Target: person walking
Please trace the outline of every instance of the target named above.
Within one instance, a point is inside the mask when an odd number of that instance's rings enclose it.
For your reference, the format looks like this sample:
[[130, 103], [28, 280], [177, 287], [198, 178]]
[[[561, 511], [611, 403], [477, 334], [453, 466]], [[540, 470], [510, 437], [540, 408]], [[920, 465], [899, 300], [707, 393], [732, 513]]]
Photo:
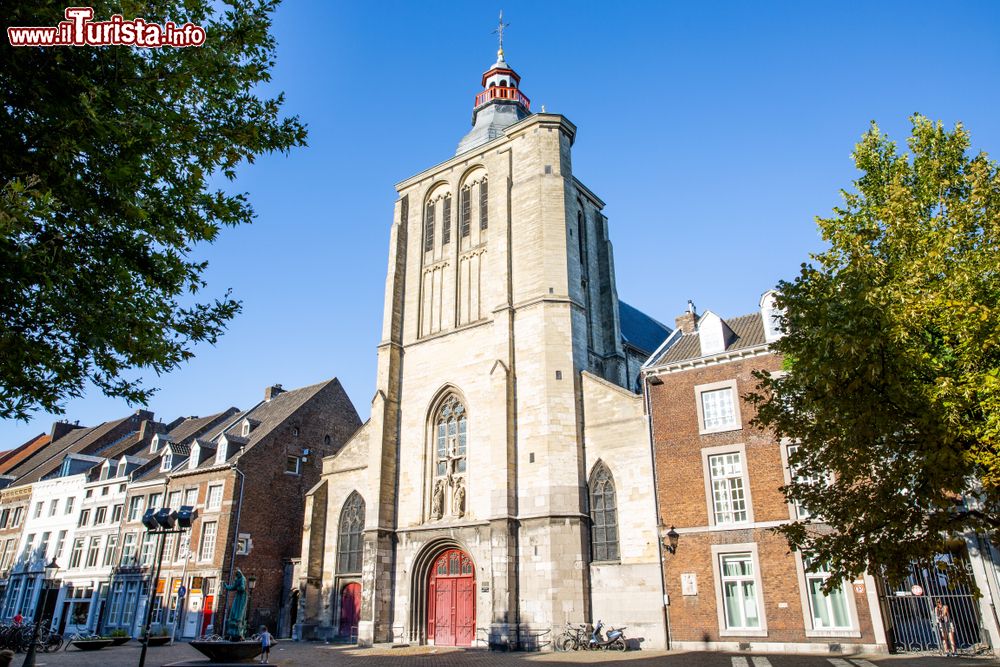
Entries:
[[277, 642], [269, 632], [266, 625], [260, 625], [259, 635], [261, 640], [262, 653], [260, 662], [265, 665], [269, 660], [269, 654], [271, 646]]
[[955, 627], [950, 615], [950, 611], [949, 606], [944, 604], [940, 598], [935, 599], [935, 611], [938, 623], [942, 643], [946, 656], [957, 656], [957, 651], [955, 637]]

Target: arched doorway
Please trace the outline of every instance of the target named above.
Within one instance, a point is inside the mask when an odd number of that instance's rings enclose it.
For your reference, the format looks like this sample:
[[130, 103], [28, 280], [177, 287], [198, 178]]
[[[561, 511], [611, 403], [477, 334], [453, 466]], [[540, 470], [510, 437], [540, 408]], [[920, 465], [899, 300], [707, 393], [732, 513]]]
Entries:
[[361, 599], [361, 587], [359, 583], [353, 582], [342, 586], [340, 597], [340, 619], [338, 633], [339, 637], [348, 638], [352, 641], [356, 641], [357, 635], [358, 621], [360, 617]]
[[435, 645], [454, 646], [471, 646], [475, 636], [475, 576], [472, 561], [468, 554], [459, 549], [451, 548], [440, 553], [434, 560], [430, 569], [428, 585], [427, 613], [427, 638], [433, 640]]

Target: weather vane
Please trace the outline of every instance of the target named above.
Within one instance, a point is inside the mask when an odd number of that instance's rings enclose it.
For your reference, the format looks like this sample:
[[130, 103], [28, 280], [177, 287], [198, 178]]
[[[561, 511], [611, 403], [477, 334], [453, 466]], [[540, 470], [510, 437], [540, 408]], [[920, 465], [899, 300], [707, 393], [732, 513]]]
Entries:
[[504, 56], [503, 47], [503, 33], [505, 28], [510, 26], [503, 22], [503, 11], [501, 10], [499, 14], [498, 28], [492, 32], [498, 35], [499, 41], [498, 58], [502, 61]]

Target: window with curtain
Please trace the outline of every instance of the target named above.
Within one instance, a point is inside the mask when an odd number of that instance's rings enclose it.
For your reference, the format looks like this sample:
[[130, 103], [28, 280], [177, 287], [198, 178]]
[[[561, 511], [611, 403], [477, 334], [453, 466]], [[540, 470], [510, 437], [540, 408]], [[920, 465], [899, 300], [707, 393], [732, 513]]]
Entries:
[[590, 486], [591, 543], [592, 551], [592, 559], [596, 561], [611, 561], [619, 559], [619, 550], [616, 496], [613, 479], [610, 470], [602, 463], [597, 466], [591, 477]]
[[754, 570], [752, 554], [744, 553], [741, 554], [728, 554], [720, 556], [720, 568], [726, 627], [730, 629], [759, 629], [761, 625], [756, 582], [754, 576]]
[[360, 573], [362, 566], [363, 542], [362, 535], [365, 518], [365, 502], [357, 492], [353, 492], [346, 501], [341, 513], [338, 531], [338, 554], [336, 570], [338, 574]]
[[[842, 585], [829, 594], [825, 594], [821, 589], [830, 575], [826, 564], [812, 564], [812, 568], [816, 570], [815, 572], [806, 572], [805, 576], [811, 614], [814, 629], [818, 630], [833, 629], [850, 629], [851, 625], [846, 595]], [[808, 568], [811, 565], [807, 562], [803, 564]]]

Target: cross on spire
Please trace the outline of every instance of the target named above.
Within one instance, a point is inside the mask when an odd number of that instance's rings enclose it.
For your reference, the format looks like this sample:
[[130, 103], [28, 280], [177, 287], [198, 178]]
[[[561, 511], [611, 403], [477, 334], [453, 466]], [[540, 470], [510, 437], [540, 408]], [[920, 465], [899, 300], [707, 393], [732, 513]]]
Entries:
[[504, 57], [503, 44], [503, 35], [504, 29], [510, 25], [503, 22], [503, 12], [501, 8], [499, 15], [498, 28], [492, 32], [498, 35], [499, 44], [498, 55], [498, 60], [502, 61]]

